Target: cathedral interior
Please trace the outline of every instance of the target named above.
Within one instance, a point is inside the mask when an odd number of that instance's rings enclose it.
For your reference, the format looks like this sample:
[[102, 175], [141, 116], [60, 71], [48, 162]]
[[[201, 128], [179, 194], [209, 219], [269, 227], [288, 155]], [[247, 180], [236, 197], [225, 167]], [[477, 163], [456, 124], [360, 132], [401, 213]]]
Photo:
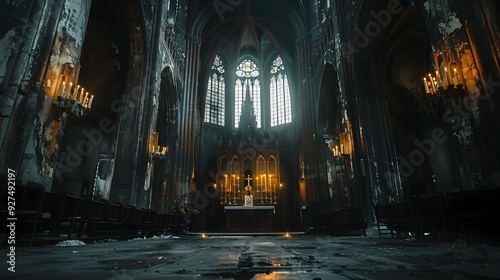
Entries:
[[[334, 237], [385, 237], [386, 243], [411, 239], [420, 242], [480, 242], [500, 244], [496, 227], [500, 184], [500, 1], [491, 0], [468, 1], [464, 0], [309, 0], [58, 0], [0, 0], [0, 165], [2, 225], [11, 230], [1, 234], [1, 246], [36, 247], [74, 239], [93, 242], [108, 239], [120, 240], [169, 234], [189, 238], [201, 236], [283, 236], [321, 243], [335, 243]], [[187, 240], [170, 239], [178, 247]], [[312, 257], [329, 253], [315, 251]]]

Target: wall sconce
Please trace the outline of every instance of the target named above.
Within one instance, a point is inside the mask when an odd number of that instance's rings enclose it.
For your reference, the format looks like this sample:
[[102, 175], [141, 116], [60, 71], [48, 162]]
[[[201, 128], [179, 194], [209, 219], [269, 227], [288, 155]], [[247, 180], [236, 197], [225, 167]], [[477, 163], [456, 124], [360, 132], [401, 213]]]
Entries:
[[436, 69], [435, 74], [429, 73], [423, 79], [425, 92], [430, 99], [434, 99], [436, 97], [451, 99], [456, 99], [465, 95], [464, 83], [464, 79], [461, 66], [458, 59], [451, 50], [446, 50], [438, 52], [434, 54]]
[[340, 157], [341, 155], [340, 150], [337, 144], [332, 150], [334, 156], [336, 157]]
[[339, 134], [340, 146], [340, 154], [343, 155], [348, 155], [352, 154], [352, 143], [351, 134], [348, 132], [343, 132]]
[[[348, 146], [343, 146], [347, 144], [343, 142], [340, 143], [340, 147], [336, 139], [334, 142], [334, 139], [333, 134], [324, 134], [323, 136], [325, 140], [325, 142], [328, 146], [329, 150], [333, 151], [332, 152], [334, 157], [340, 157], [344, 154], [346, 150], [344, 149]], [[340, 139], [340, 134], [339, 137]]]
[[154, 132], [150, 135], [149, 148], [149, 152], [153, 159], [160, 159], [164, 158], [168, 150], [168, 146], [162, 146], [158, 145], [159, 134], [158, 132]]
[[75, 86], [73, 82], [77, 83], [79, 72], [81, 66], [77, 65], [65, 64], [60, 79], [61, 82], [56, 90], [58, 95], [54, 103], [57, 117], [59, 117], [66, 113], [72, 116], [79, 117], [83, 116], [91, 107], [95, 96], [89, 94], [89, 92], [79, 85]]

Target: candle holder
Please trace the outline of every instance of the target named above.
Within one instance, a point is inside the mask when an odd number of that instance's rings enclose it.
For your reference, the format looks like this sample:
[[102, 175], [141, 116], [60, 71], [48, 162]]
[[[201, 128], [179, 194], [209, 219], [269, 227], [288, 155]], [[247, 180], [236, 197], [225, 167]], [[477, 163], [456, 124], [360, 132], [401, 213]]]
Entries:
[[441, 118], [446, 109], [446, 107], [458, 102], [466, 95], [466, 89], [464, 86], [465, 77], [462, 69], [461, 60], [456, 50], [442, 50], [434, 53], [435, 67], [435, 74], [429, 72], [423, 79], [424, 92], [426, 98], [421, 100], [428, 103], [422, 103], [423, 107], [429, 110], [429, 116], [436, 118]]
[[160, 146], [159, 143], [159, 134], [158, 132], [154, 132], [150, 135], [149, 144], [149, 152], [152, 157], [154, 160], [163, 159], [168, 151], [168, 146]]
[[65, 97], [60, 96], [59, 95], [54, 103], [54, 104], [56, 108], [56, 118], [61, 118], [64, 114], [75, 117], [80, 117], [84, 115], [90, 108], [91, 107], [86, 107], [81, 103], [73, 99], [63, 98]]
[[[72, 81], [67, 88], [64, 80], [59, 89], [59, 94], [56, 99], [54, 103], [56, 110], [56, 118], [60, 118], [64, 114], [79, 118], [90, 110], [94, 99], [94, 95], [89, 95], [89, 92], [85, 92], [84, 88], [79, 85], [76, 87], [74, 87]], [[65, 80], [65, 77], [60, 78]]]
[[275, 184], [273, 185], [274, 189], [274, 204], [277, 204], [277, 194], [276, 185]]

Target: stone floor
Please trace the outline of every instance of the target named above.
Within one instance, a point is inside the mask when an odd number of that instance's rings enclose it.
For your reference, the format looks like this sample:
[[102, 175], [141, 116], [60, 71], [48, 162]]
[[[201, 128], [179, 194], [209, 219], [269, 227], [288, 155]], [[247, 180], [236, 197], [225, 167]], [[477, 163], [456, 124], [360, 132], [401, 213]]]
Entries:
[[18, 248], [16, 252], [15, 273], [8, 271], [8, 264], [3, 260], [0, 279], [50, 279], [54, 280], [103, 279], [129, 280], [152, 279], [329, 279], [448, 279], [452, 280], [467, 279], [475, 280], [488, 279], [500, 279], [500, 247], [478, 244], [466, 245], [458, 243], [423, 243], [412, 240], [385, 239], [364, 237], [294, 236], [205, 236], [190, 235], [178, 237], [169, 236], [150, 239], [139, 239], [127, 241], [109, 241], [78, 246], [54, 246], [23, 248]]

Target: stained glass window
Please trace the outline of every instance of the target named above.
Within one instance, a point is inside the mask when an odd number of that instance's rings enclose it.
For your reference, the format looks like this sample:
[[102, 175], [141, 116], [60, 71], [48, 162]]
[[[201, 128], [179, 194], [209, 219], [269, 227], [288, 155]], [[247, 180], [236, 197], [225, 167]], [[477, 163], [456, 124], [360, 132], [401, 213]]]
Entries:
[[205, 112], [204, 121], [208, 123], [224, 126], [225, 118], [224, 114], [225, 104], [225, 90], [224, 67], [222, 61], [218, 55], [217, 55], [214, 60], [210, 77], [209, 78], [207, 89], [207, 94], [205, 104]]
[[238, 77], [245, 78], [254, 78], [258, 76], [259, 72], [258, 68], [255, 63], [249, 60], [244, 60], [237, 68], [236, 74]]
[[217, 55], [214, 60], [213, 67], [212, 65], [212, 70], [216, 70], [217, 71], [221, 74], [224, 74], [225, 72], [222, 61], [218, 55]]
[[237, 68], [236, 72], [237, 78], [235, 85], [235, 119], [234, 126], [237, 128], [239, 124], [242, 106], [245, 99], [246, 92], [249, 87], [250, 98], [253, 104], [254, 108], [254, 113], [256, 117], [257, 127], [261, 128], [261, 95], [260, 82], [257, 78], [259, 75], [259, 70], [257, 66], [253, 61], [249, 60], [243, 60]]
[[291, 106], [290, 93], [288, 81], [286, 73], [280, 56], [278, 56], [273, 62], [271, 67], [270, 92], [270, 107], [271, 127], [276, 126], [292, 122], [291, 111]]
[[279, 71], [283, 71], [284, 69], [284, 67], [281, 58], [278, 56], [273, 62], [273, 64], [271, 68], [271, 74], [273, 74]]

